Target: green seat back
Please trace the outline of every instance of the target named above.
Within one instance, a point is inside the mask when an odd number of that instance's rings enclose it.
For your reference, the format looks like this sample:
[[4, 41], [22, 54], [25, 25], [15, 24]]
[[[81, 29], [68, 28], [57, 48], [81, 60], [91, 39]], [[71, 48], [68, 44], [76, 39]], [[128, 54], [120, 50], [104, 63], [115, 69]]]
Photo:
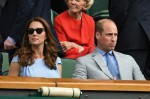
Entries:
[[76, 61], [77, 60], [63, 58], [61, 59], [62, 61], [62, 78], [72, 78], [72, 76], [74, 69]]
[[93, 19], [94, 17], [95, 22], [101, 19], [108, 18], [109, 18], [109, 11], [107, 10], [103, 10], [101, 11], [100, 11], [92, 15]]
[[88, 14], [92, 16], [93, 15], [98, 12], [102, 11], [103, 10], [108, 10], [108, 4], [109, 0], [94, 0], [94, 4], [92, 6], [88, 11]]
[[89, 15], [93, 17], [95, 21], [96, 21], [103, 18], [109, 18], [109, 13], [108, 6], [109, 0], [94, 0], [94, 4], [92, 6], [87, 12]]
[[54, 26], [54, 21], [55, 17], [59, 14], [58, 13], [52, 10], [50, 10], [51, 17], [51, 21]]
[[7, 75], [9, 68], [9, 62], [8, 53], [2, 52], [3, 60], [2, 67], [2, 71], [3, 75]]

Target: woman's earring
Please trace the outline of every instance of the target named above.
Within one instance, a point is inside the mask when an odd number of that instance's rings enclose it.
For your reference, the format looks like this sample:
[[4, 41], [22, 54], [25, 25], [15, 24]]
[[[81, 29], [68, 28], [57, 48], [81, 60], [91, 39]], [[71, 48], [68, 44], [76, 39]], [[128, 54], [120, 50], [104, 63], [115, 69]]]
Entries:
[[48, 44], [46, 40], [44, 43], [47, 44]]

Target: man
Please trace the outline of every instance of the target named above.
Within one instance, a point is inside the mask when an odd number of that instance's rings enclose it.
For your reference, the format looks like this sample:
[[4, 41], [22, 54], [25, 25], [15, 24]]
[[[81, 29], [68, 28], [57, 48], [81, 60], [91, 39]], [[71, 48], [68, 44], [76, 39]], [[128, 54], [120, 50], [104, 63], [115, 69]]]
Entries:
[[[96, 24], [96, 30], [95, 34], [97, 43], [97, 48], [91, 53], [85, 56], [78, 58], [77, 61], [73, 75], [73, 78], [92, 79], [111, 79], [130, 80], [145, 80], [145, 79], [139, 67], [135, 61], [131, 56], [127, 55], [114, 51], [116, 45], [118, 32], [115, 24], [112, 20], [108, 19], [101, 19], [103, 20], [99, 20]], [[110, 61], [111, 63], [111, 67], [113, 67], [113, 71], [110, 68]], [[107, 58], [107, 57], [109, 57], [109, 62]], [[112, 72], [115, 72], [114, 75]]]
[[144, 75], [146, 79], [150, 80], [150, 27], [149, 29], [150, 21], [150, 10], [149, 12], [150, 6], [150, 0], [109, 0], [109, 6], [110, 18], [115, 21], [116, 24], [118, 28], [118, 33], [119, 33], [118, 37], [118, 41], [116, 46], [116, 50], [123, 53], [131, 55], [136, 61], [140, 67], [140, 68]]
[[[51, 28], [52, 32], [57, 44], [60, 51], [60, 57], [63, 56], [63, 52], [62, 52], [60, 44], [59, 44], [57, 36], [53, 28], [53, 26], [51, 22], [50, 7], [50, 1], [52, 0], [7, 0], [4, 7], [3, 6], [2, 12], [0, 16], [0, 35], [1, 33], [3, 43], [2, 43], [1, 47], [3, 47], [4, 45], [4, 49], [8, 51], [6, 52], [9, 52], [9, 60], [11, 63], [11, 60], [16, 49], [17, 48], [21, 46], [22, 39], [25, 27], [27, 21], [32, 18], [38, 16], [44, 18], [49, 24]], [[2, 50], [3, 52], [2, 48], [0, 48]]]

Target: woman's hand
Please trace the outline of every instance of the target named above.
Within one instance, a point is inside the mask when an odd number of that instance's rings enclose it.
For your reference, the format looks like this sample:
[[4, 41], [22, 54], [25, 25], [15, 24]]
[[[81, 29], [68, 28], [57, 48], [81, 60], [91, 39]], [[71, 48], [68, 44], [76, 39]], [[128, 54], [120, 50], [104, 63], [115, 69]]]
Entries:
[[81, 46], [73, 42], [69, 42], [65, 41], [64, 42], [60, 42], [63, 50], [65, 52], [70, 49], [72, 48], [76, 48], [79, 49], [79, 53], [84, 50], [84, 47]]
[[73, 48], [72, 43], [73, 42], [69, 42], [65, 41], [64, 42], [60, 42], [62, 47], [62, 50], [65, 52], [70, 49]]

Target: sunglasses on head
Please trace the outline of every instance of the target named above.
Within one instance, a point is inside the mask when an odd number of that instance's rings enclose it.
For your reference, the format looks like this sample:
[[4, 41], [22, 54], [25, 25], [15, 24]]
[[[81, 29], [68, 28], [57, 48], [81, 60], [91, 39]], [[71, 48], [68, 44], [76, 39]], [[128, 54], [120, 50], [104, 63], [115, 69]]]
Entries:
[[42, 28], [38, 28], [34, 29], [32, 28], [28, 28], [26, 31], [27, 34], [31, 34], [30, 35], [34, 33], [35, 30], [37, 34], [41, 34], [42, 33], [44, 29]]

